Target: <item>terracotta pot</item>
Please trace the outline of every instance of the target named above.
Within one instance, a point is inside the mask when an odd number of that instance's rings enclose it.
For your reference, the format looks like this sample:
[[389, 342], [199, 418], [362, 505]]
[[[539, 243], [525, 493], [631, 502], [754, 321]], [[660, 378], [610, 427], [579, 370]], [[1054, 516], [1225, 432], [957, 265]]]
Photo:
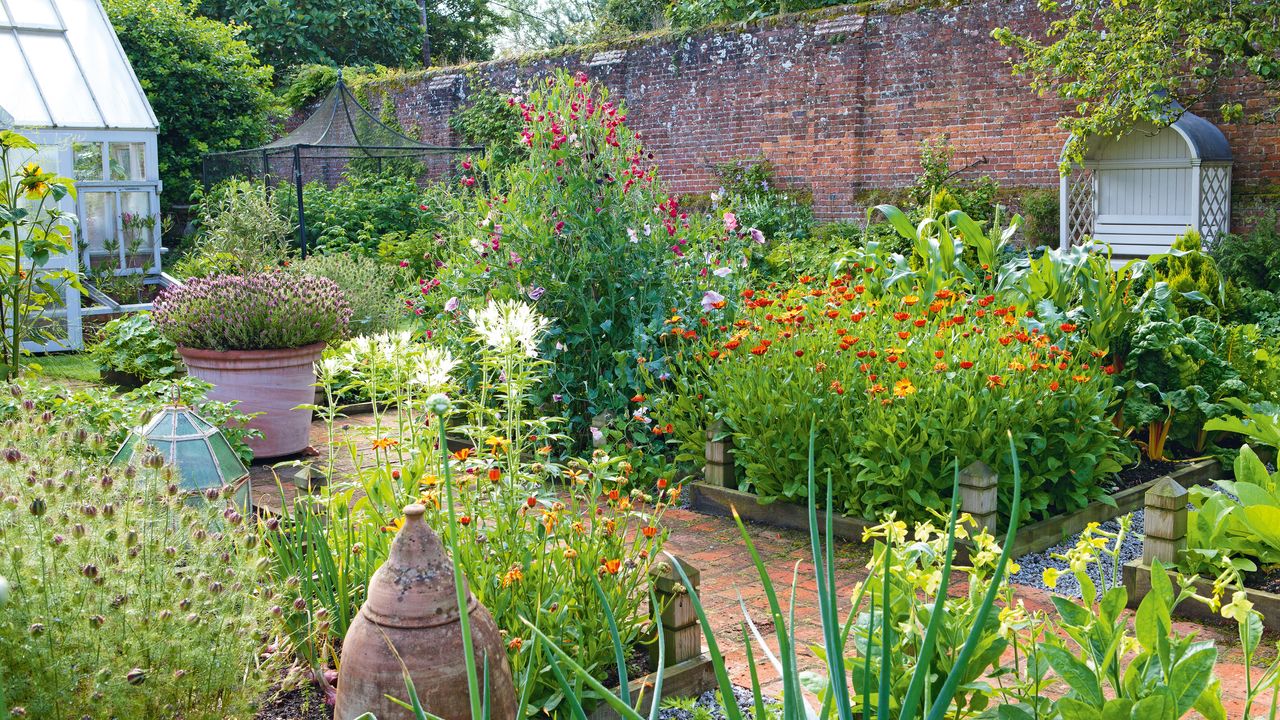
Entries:
[[326, 343], [317, 343], [299, 348], [243, 351], [218, 351], [187, 348], [178, 348], [191, 376], [204, 380], [214, 386], [208, 395], [209, 400], [238, 401], [237, 409], [246, 413], [263, 413], [249, 421], [249, 426], [262, 432], [263, 437], [247, 441], [256, 459], [277, 457], [299, 453], [310, 445], [311, 411], [294, 409], [299, 405], [312, 404], [314, 399], [315, 363], [319, 360]]
[[[472, 717], [459, 613], [452, 565], [437, 534], [423, 521], [424, 506], [414, 504], [405, 508], [406, 521], [393, 543], [387, 559], [370, 580], [368, 597], [343, 639], [334, 720], [352, 720], [369, 711], [380, 720], [413, 720], [413, 713], [388, 700], [386, 695], [407, 701], [403, 672], [407, 669], [424, 710], [445, 720], [468, 720]], [[483, 683], [486, 656], [488, 661], [490, 711], [492, 720], [515, 720], [516, 704], [514, 685], [501, 636], [488, 610], [466, 590], [477, 677]]]

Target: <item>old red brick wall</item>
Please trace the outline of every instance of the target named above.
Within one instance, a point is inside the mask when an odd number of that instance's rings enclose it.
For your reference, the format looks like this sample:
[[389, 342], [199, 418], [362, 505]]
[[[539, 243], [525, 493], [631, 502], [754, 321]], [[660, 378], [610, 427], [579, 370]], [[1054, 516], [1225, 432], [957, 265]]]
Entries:
[[[511, 88], [558, 67], [584, 70], [627, 101], [632, 126], [643, 132], [669, 186], [678, 193], [709, 192], [717, 186], [716, 164], [758, 154], [770, 159], [785, 183], [812, 191], [816, 213], [826, 219], [858, 217], [867, 192], [908, 186], [918, 169], [919, 142], [947, 133], [957, 151], [957, 165], [987, 158], [971, 172], [990, 175], [1008, 187], [1057, 187], [1057, 159], [1066, 137], [1055, 123], [1066, 107], [1054, 98], [1040, 98], [1009, 71], [1009, 52], [991, 38], [992, 29], [1006, 25], [1023, 32], [1042, 32], [1047, 22], [1033, 0], [987, 0], [950, 8], [905, 9], [902, 5], [867, 12], [850, 7], [833, 12], [787, 17], [745, 27], [706, 30], [681, 38], [667, 36], [542, 59], [497, 61], [465, 69], [442, 69], [388, 85], [404, 125], [418, 127], [425, 141], [456, 145], [447, 118], [465, 101], [474, 72], [499, 89]], [[1236, 155], [1237, 210], [1256, 205], [1259, 192], [1266, 199], [1280, 180], [1280, 126], [1272, 123], [1224, 127]], [[1228, 92], [1254, 108], [1266, 102], [1258, 88], [1241, 84]], [[1221, 98], [1215, 98], [1201, 114], [1213, 119]]]

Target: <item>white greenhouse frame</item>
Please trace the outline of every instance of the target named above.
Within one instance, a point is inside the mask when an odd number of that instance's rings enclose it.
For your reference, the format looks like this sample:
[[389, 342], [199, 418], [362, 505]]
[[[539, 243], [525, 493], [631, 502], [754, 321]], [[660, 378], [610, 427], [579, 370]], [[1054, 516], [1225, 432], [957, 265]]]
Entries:
[[1096, 138], [1089, 143], [1084, 162], [1059, 179], [1060, 243], [1063, 248], [1082, 243], [1087, 236], [1110, 245], [1116, 262], [1167, 251], [1176, 237], [1191, 229], [1199, 231], [1206, 246], [1214, 242], [1230, 229], [1232, 152], [1224, 134], [1214, 124], [1189, 112], [1183, 112], [1177, 120], [1164, 128], [1145, 122], [1119, 138]]
[[[145, 284], [163, 283], [157, 143], [158, 121], [99, 0], [0, 0], [0, 64], [8, 68], [0, 77], [0, 103], [15, 129], [41, 146], [33, 158], [45, 169], [76, 180], [77, 199], [65, 198], [60, 209], [78, 217], [77, 252], [51, 259], [50, 268], [76, 271], [93, 303], [85, 307], [80, 292], [67, 287], [63, 307], [45, 309], [45, 318], [60, 325], [57, 342], [27, 344], [31, 351], [77, 350], [84, 346], [82, 317], [149, 309], [147, 303], [117, 302], [87, 283], [87, 269], [107, 267], [113, 275], [143, 274]], [[149, 218], [125, 228], [125, 213]]]

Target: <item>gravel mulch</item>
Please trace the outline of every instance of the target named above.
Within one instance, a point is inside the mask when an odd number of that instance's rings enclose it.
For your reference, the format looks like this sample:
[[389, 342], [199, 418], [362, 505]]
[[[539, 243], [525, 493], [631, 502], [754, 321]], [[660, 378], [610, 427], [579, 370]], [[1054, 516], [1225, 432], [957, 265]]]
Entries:
[[[725, 720], [724, 706], [720, 701], [718, 692], [708, 690], [696, 699], [695, 707], [704, 710], [715, 720]], [[745, 688], [734, 686], [733, 690], [737, 704], [745, 718], [752, 718], [754, 711], [754, 702], [752, 692]], [[691, 720], [695, 719], [695, 713], [689, 710], [670, 707], [662, 707], [659, 712], [659, 720]], [[764, 697], [766, 706], [777, 701], [769, 697]], [[705, 718], [707, 715], [698, 714]]]
[[[1052, 556], [1062, 555], [1075, 546], [1081, 536], [1077, 533], [1060, 544], [1039, 553], [1031, 553], [1015, 559], [1020, 568], [1018, 573], [1010, 576], [1009, 580], [1013, 583], [1045, 590], [1068, 597], [1081, 598], [1081, 590], [1075, 577], [1067, 572], [1068, 562]], [[1132, 513], [1133, 521], [1120, 550], [1120, 565], [1142, 556], [1144, 510]], [[1042, 579], [1043, 571], [1051, 567], [1064, 571], [1059, 577], [1055, 588], [1051, 589], [1045, 586]], [[1102, 588], [1102, 568], [1095, 564], [1089, 567], [1089, 573], [1100, 592]], [[1113, 533], [1119, 531], [1119, 520], [1112, 520], [1101, 524], [1101, 530]]]

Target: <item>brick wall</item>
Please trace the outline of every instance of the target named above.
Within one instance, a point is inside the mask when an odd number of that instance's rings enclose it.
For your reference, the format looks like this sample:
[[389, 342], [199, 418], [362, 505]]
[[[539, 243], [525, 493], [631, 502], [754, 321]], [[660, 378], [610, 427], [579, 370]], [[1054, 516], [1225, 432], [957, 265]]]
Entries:
[[[869, 191], [903, 187], [915, 176], [920, 141], [949, 133], [960, 165], [987, 158], [971, 172], [988, 174], [1010, 187], [1057, 187], [1057, 159], [1066, 137], [1055, 122], [1066, 107], [1056, 99], [1039, 97], [1009, 69], [1009, 53], [991, 38], [992, 29], [1007, 25], [1024, 32], [1042, 31], [1046, 23], [1034, 0], [987, 0], [950, 8], [857, 10], [853, 8], [781, 18], [751, 26], [708, 30], [681, 38], [665, 36], [546, 58], [496, 61], [464, 69], [440, 69], [388, 84], [403, 124], [417, 126], [428, 143], [457, 144], [446, 121], [467, 96], [472, 71], [503, 90], [559, 67], [584, 70], [627, 101], [632, 126], [643, 132], [667, 183], [677, 193], [715, 190], [717, 163], [760, 154], [772, 161], [785, 183], [812, 190], [816, 214], [827, 219], [858, 217], [859, 200]], [[1280, 130], [1275, 124], [1224, 127], [1235, 153], [1236, 209], [1254, 207], [1280, 187]], [[1253, 108], [1266, 102], [1258, 88], [1239, 84], [1228, 92]], [[1211, 119], [1222, 98], [1213, 98], [1202, 113]]]

